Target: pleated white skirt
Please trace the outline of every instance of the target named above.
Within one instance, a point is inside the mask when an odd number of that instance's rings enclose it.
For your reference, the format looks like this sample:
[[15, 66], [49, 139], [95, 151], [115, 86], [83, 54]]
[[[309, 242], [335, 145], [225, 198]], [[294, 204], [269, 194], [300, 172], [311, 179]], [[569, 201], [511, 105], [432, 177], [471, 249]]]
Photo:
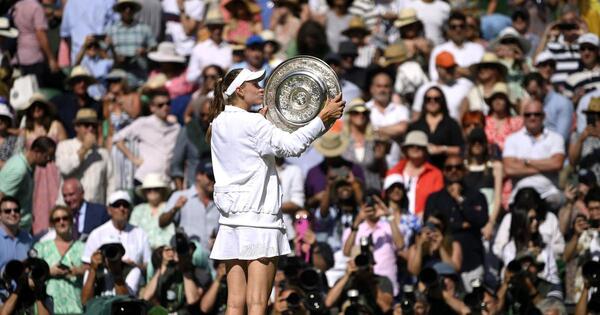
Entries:
[[210, 255], [210, 259], [221, 260], [230, 260], [234, 259], [245, 260], [254, 260], [260, 258], [265, 258], [281, 256], [291, 253], [288, 238], [285, 229], [235, 226], [220, 225], [216, 239]]

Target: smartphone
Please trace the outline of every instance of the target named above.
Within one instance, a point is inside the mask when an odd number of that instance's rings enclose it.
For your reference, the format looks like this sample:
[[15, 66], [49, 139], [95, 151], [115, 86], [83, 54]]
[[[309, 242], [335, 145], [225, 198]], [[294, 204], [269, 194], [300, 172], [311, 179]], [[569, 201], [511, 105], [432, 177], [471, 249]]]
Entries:
[[96, 34], [94, 35], [93, 36], [96, 41], [104, 41], [106, 37], [106, 34]]
[[594, 126], [596, 123], [598, 116], [597, 114], [588, 114], [587, 113], [586, 118], [587, 125]]
[[564, 22], [566, 23], [561, 23], [557, 25], [558, 29], [562, 31], [565, 31], [574, 30], [578, 29], [578, 25], [576, 23], [572, 23]]
[[71, 269], [67, 266], [61, 263], [57, 265], [57, 267], [63, 270], [67, 270]]
[[306, 233], [306, 232], [309, 228], [309, 223], [308, 219], [304, 218], [303, 218], [296, 220], [295, 224], [294, 224], [297, 235], [300, 236], [301, 239], [303, 239]]
[[373, 197], [369, 195], [365, 197], [365, 205], [368, 207], [374, 207], [375, 203], [375, 201]]

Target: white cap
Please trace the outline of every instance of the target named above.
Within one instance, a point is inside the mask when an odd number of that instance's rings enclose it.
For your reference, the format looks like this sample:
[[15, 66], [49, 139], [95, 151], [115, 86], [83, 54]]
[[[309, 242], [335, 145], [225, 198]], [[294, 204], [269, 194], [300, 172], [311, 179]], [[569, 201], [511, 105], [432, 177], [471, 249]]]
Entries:
[[130, 204], [132, 203], [130, 195], [125, 191], [121, 190], [111, 193], [108, 199], [108, 204], [111, 205], [120, 200], [126, 201]]
[[587, 33], [580, 36], [579, 37], [577, 41], [578, 44], [581, 45], [585, 43], [595, 45], [593, 46], [599, 47], [600, 45], [600, 41], [598, 36], [592, 33]]
[[237, 76], [230, 85], [229, 85], [224, 93], [225, 95], [230, 96], [234, 94], [235, 90], [239, 87], [245, 82], [259, 80], [263, 80], [265, 73], [265, 69], [255, 72], [247, 69], [243, 69]]
[[383, 187], [385, 191], [393, 185], [398, 183], [403, 184], [403, 177], [399, 174], [392, 174], [385, 177]]
[[5, 103], [0, 103], [0, 116], [4, 116], [9, 117], [11, 121], [14, 117], [8, 106], [9, 105], [3, 104]]
[[553, 54], [548, 51], [542, 51], [542, 52], [538, 54], [535, 60], [535, 64], [533, 65], [537, 66], [541, 63], [552, 60], [554, 60]]

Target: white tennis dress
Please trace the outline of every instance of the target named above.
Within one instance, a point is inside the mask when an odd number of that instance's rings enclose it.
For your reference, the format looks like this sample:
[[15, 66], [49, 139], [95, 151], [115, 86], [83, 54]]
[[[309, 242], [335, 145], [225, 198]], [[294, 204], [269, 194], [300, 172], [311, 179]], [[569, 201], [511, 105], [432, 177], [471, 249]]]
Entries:
[[238, 107], [228, 105], [212, 122], [211, 144], [213, 169], [215, 177], [214, 201], [220, 212], [219, 229], [210, 258], [220, 260], [229, 260], [233, 259], [248, 260], [285, 255], [291, 252], [280, 208], [282, 195], [275, 162], [275, 156], [283, 157], [298, 156], [319, 136], [327, 129], [319, 117], [315, 118], [307, 125], [292, 133], [285, 132], [277, 128], [260, 114], [248, 112]]

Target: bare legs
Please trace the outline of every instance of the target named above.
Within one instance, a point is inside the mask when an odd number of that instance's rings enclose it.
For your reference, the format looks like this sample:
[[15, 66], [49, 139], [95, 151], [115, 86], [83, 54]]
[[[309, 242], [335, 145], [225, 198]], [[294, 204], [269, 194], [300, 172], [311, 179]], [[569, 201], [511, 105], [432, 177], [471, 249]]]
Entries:
[[277, 258], [263, 258], [256, 260], [247, 261], [241, 260], [232, 260], [227, 262], [227, 280], [228, 294], [226, 315], [241, 315], [245, 314], [246, 306], [249, 315], [262, 315], [266, 312], [268, 301], [271, 291], [276, 270]]

